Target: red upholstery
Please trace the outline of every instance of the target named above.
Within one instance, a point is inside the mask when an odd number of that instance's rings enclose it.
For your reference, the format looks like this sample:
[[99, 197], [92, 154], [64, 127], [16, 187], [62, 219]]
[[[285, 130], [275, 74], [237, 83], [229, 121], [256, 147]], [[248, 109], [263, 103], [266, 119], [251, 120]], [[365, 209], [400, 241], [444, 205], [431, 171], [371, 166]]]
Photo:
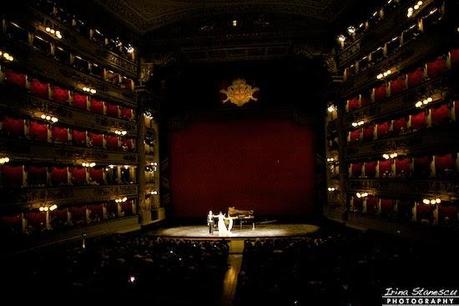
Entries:
[[411, 162], [412, 164], [411, 158], [403, 158], [401, 159], [397, 159], [395, 162], [396, 174], [397, 176], [404, 175], [409, 175], [411, 172]]
[[424, 111], [419, 112], [419, 113], [411, 115], [411, 128], [416, 130], [421, 129], [426, 127], [426, 116]]
[[390, 131], [391, 122], [389, 121], [385, 121], [387, 122], [384, 122], [377, 124], [376, 129], [376, 134], [377, 138], [379, 138], [384, 137], [389, 135]]
[[377, 102], [383, 100], [386, 96], [386, 84], [382, 84], [374, 89], [374, 101]]
[[427, 73], [428, 77], [433, 78], [439, 76], [447, 70], [446, 60], [444, 58], [440, 57], [429, 63], [427, 65]]
[[78, 108], [82, 109], [87, 110], [87, 98], [89, 98], [85, 95], [80, 94], [78, 93], [74, 93], [73, 98], [73, 100], [72, 105]]
[[376, 161], [373, 161], [369, 162], [365, 162], [365, 176], [371, 178], [376, 176], [376, 169], [377, 163]]
[[117, 150], [119, 147], [119, 137], [117, 136], [110, 135], [106, 135], [106, 145], [107, 149], [113, 150]]
[[459, 48], [455, 49], [450, 52], [451, 57], [450, 58], [452, 67], [455, 68], [459, 67]]
[[3, 119], [2, 124], [2, 130], [7, 134], [11, 136], [24, 136], [25, 134], [25, 129], [24, 120], [22, 119], [17, 119], [9, 117], [7, 117]]
[[49, 98], [49, 92], [48, 83], [43, 83], [36, 79], [33, 79], [30, 83], [30, 91], [32, 95], [38, 96], [45, 99]]
[[361, 95], [360, 102], [361, 107], [365, 106], [371, 103], [371, 94], [367, 95], [369, 96], [365, 95]]
[[100, 184], [104, 184], [105, 183], [103, 173], [104, 172], [103, 168], [90, 168], [89, 171], [89, 175], [92, 181], [94, 181]]
[[26, 213], [25, 214], [25, 218], [27, 221], [28, 225], [32, 226], [35, 229], [40, 230], [45, 228], [46, 226], [46, 215], [44, 212], [36, 211], [31, 211]]
[[93, 205], [88, 205], [87, 207], [89, 211], [89, 217], [93, 222], [96, 219], [102, 220], [103, 218], [103, 204], [91, 204]]
[[129, 120], [132, 120], [133, 118], [133, 110], [129, 108], [121, 107], [120, 106], [121, 114], [121, 118]]
[[371, 196], [366, 198], [366, 202], [367, 214], [374, 215], [376, 215], [378, 210], [378, 205], [379, 199], [375, 197]]
[[381, 212], [386, 213], [392, 212], [394, 209], [396, 204], [396, 200], [392, 199], [381, 199], [380, 203], [381, 207]]
[[59, 142], [64, 143], [68, 141], [68, 128], [53, 126], [51, 130], [52, 138], [55, 141]]
[[9, 70], [5, 72], [5, 78], [7, 83], [11, 84], [25, 88], [26, 86], [26, 79], [27, 81], [26, 75], [21, 73], [17, 73]]
[[448, 124], [450, 121], [450, 110], [448, 104], [444, 104], [439, 106], [431, 108], [431, 119], [432, 125], [437, 125]]
[[87, 183], [86, 176], [86, 169], [82, 167], [73, 167], [69, 169], [72, 177], [72, 183], [78, 185], [82, 185]]
[[46, 167], [34, 166], [28, 166], [27, 169], [27, 181], [29, 185], [45, 185], [47, 182], [47, 169]]
[[396, 119], [393, 120], [393, 130], [394, 134], [398, 135], [406, 131], [407, 129], [407, 124], [408, 122], [406, 118], [404, 117]]
[[414, 171], [416, 175], [430, 175], [431, 171], [431, 167], [432, 157], [430, 156], [421, 156], [423, 157], [418, 157], [414, 158]]
[[369, 141], [373, 140], [374, 136], [374, 132], [375, 126], [374, 124], [371, 124], [363, 128], [363, 140], [365, 141]]
[[77, 224], [80, 223], [85, 223], [86, 221], [86, 207], [70, 207], [69, 210], [71, 217], [72, 222]]
[[106, 115], [109, 116], [117, 118], [119, 117], [119, 109], [118, 105], [110, 104], [111, 103], [106, 103]]
[[86, 145], [86, 131], [84, 131], [74, 130], [76, 129], [72, 130], [72, 140], [75, 145]]
[[408, 82], [408, 87], [411, 88], [420, 85], [424, 80], [424, 68], [417, 68], [417, 69], [409, 73], [408, 74], [408, 79], [407, 84]]
[[363, 209], [363, 199], [361, 198], [353, 197], [353, 206], [354, 210], [359, 211], [357, 212], [361, 212]]
[[392, 81], [391, 82], [391, 95], [395, 95], [401, 92], [406, 89], [406, 77], [404, 74], [403, 77], [401, 77]]
[[417, 204], [416, 209], [416, 216], [418, 222], [419, 222], [423, 220], [427, 220], [430, 222], [434, 221], [433, 220], [433, 214], [434, 206], [432, 205], [421, 204]]
[[90, 111], [95, 113], [102, 114], [104, 113], [104, 103], [102, 100], [98, 100], [94, 98], [91, 98], [90, 109]]
[[47, 141], [48, 137], [48, 125], [41, 122], [31, 120], [30, 122], [29, 129], [29, 135], [31, 139], [39, 141]]
[[126, 139], [123, 139], [122, 142], [122, 146], [123, 150], [128, 151], [134, 151], [135, 149], [135, 143], [134, 139], [130, 138]]
[[53, 100], [57, 102], [63, 103], [67, 103], [69, 99], [69, 90], [57, 86], [53, 86], [52, 95]]
[[354, 177], [360, 177], [362, 174], [362, 169], [363, 163], [359, 162], [360, 163], [352, 163], [351, 166], [351, 176]]
[[50, 176], [51, 182], [54, 186], [57, 186], [63, 184], [68, 184], [68, 171], [67, 167], [52, 167], [50, 172]]
[[359, 108], [360, 106], [360, 104], [359, 97], [354, 97], [356, 98], [349, 99], [347, 103], [349, 104], [347, 104], [348, 108], [348, 111], [352, 111]]
[[359, 129], [354, 130], [350, 132], [350, 141], [352, 142], [359, 141], [360, 139], [361, 134], [362, 130], [362, 129], [359, 128]]
[[23, 172], [23, 168], [22, 166], [2, 165], [0, 167], [2, 178], [2, 185], [4, 186], [15, 187], [19, 187], [23, 185], [23, 179], [24, 175]]
[[88, 134], [90, 142], [92, 145], [93, 146], [102, 147], [103, 145], [103, 134], [99, 134], [90, 132]]
[[455, 170], [455, 161], [456, 157], [455, 154], [447, 154], [443, 155], [435, 155], [435, 166], [437, 174], [437, 175], [445, 171], [446, 170], [451, 171]]
[[380, 160], [379, 163], [379, 177], [381, 177], [388, 176], [392, 171], [392, 160]]
[[457, 222], [458, 218], [458, 210], [457, 206], [449, 205], [440, 205], [438, 209], [438, 215], [439, 223], [444, 223]]

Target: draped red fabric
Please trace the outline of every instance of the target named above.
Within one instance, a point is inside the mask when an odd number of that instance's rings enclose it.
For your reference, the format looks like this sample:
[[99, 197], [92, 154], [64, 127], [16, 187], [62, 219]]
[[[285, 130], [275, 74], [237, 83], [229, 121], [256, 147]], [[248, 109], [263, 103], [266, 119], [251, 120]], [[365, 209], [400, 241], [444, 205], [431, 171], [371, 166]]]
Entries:
[[373, 140], [374, 136], [374, 132], [375, 126], [374, 124], [371, 124], [363, 128], [363, 140], [365, 141], [369, 141]]
[[68, 129], [63, 127], [61, 127], [53, 126], [51, 130], [52, 139], [55, 141], [59, 142], [64, 143], [68, 142]]
[[445, 104], [439, 106], [431, 108], [431, 119], [432, 125], [441, 125], [448, 124], [450, 121], [450, 112], [449, 105]]
[[361, 107], [365, 106], [371, 103], [371, 93], [367, 94], [362, 94], [361, 96], [360, 103]]
[[72, 132], [72, 140], [75, 145], [82, 145], [80, 146], [86, 145], [86, 131], [81, 131], [73, 129]]
[[38, 166], [28, 166], [27, 169], [27, 181], [29, 185], [45, 185], [47, 182], [47, 169], [46, 167]]
[[411, 158], [401, 158], [403, 159], [398, 159], [395, 161], [396, 173], [397, 176], [406, 176], [410, 174], [411, 172], [411, 165], [412, 161]]
[[394, 209], [396, 204], [396, 200], [392, 199], [381, 199], [380, 203], [381, 207], [381, 211], [385, 213], [392, 212]]
[[86, 169], [82, 167], [72, 167], [68, 170], [70, 170], [72, 183], [78, 185], [82, 185], [87, 183], [86, 178]]
[[110, 103], [106, 103], [106, 115], [109, 116], [117, 118], [119, 117], [119, 109], [118, 105], [115, 105]]
[[124, 107], [120, 107], [121, 113], [121, 118], [129, 120], [132, 120], [133, 118], [133, 110], [129, 108]]
[[77, 224], [81, 223], [85, 223], [86, 217], [86, 207], [70, 207], [69, 210], [71, 217], [72, 222]]
[[87, 101], [88, 97], [85, 95], [80, 94], [75, 92], [73, 95], [73, 100], [72, 105], [78, 108], [82, 109], [87, 110]]
[[456, 169], [455, 162], [456, 157], [455, 154], [446, 154], [444, 155], [435, 155], [435, 167], [437, 172], [437, 176], [440, 172], [444, 172], [445, 170], [452, 171]]
[[348, 100], [348, 111], [352, 111], [359, 108], [360, 106], [360, 104], [359, 97], [355, 97], [353, 98]]
[[90, 109], [90, 111], [94, 113], [103, 114], [104, 112], [104, 103], [102, 100], [94, 99], [96, 98], [91, 98]]
[[123, 150], [128, 151], [134, 151], [135, 149], [135, 144], [134, 139], [130, 138], [126, 139], [123, 139], [122, 142], [122, 146]]
[[407, 74], [408, 79], [407, 84], [408, 82], [408, 88], [411, 88], [420, 85], [424, 80], [424, 69], [425, 68], [421, 67]]
[[422, 220], [427, 220], [430, 222], [434, 221], [433, 220], [433, 216], [434, 206], [432, 205], [421, 204], [423, 203], [419, 204], [417, 204], [416, 209], [417, 221], [419, 222]]
[[423, 156], [421, 157], [416, 157], [415, 156], [413, 166], [414, 164], [414, 171], [416, 175], [426, 176], [430, 175], [431, 171], [431, 167], [432, 157], [430, 156]]
[[379, 163], [379, 177], [381, 177], [388, 176], [392, 171], [392, 167], [391, 169], [392, 164], [392, 160], [380, 160]]
[[450, 52], [451, 58], [450, 56], [451, 62], [451, 64], [453, 68], [455, 68], [459, 67], [459, 48], [453, 50]]
[[31, 94], [47, 99], [49, 96], [48, 97], [49, 92], [48, 83], [43, 83], [36, 79], [33, 79], [30, 83], [30, 90]]
[[119, 137], [117, 136], [110, 135], [106, 135], [105, 140], [106, 138], [106, 145], [107, 149], [113, 150], [117, 150], [119, 147], [119, 143], [118, 145], [119, 139]]
[[386, 97], [386, 91], [387, 87], [386, 84], [382, 84], [374, 89], [374, 101], [377, 102], [381, 101], [382, 100]]
[[363, 199], [361, 198], [354, 197], [353, 200], [353, 206], [354, 210], [355, 210], [359, 212], [361, 212], [363, 209]]
[[351, 166], [351, 176], [354, 177], [360, 177], [362, 174], [362, 169], [363, 163], [359, 162], [357, 163], [352, 163]]
[[443, 204], [439, 206], [438, 211], [438, 215], [439, 223], [453, 223], [458, 221], [458, 210], [457, 206], [453, 205], [443, 205]]
[[58, 167], [54, 166], [56, 167], [51, 167], [50, 176], [51, 181], [54, 186], [57, 186], [63, 184], [65, 185], [68, 184], [68, 171], [67, 167]]
[[393, 80], [390, 82], [391, 86], [391, 95], [395, 95], [401, 92], [406, 89], [406, 77], [404, 74], [403, 76], [394, 80]]
[[22, 73], [18, 73], [10, 70], [7, 70], [5, 73], [5, 78], [7, 83], [11, 84], [25, 88], [26, 86], [26, 75]]
[[362, 129], [359, 128], [359, 129], [354, 130], [350, 132], [350, 141], [353, 142], [358, 141], [360, 140], [361, 132], [362, 134]]
[[41, 122], [31, 120], [30, 122], [29, 129], [29, 135], [31, 139], [44, 142], [47, 141], [48, 137], [48, 125]]
[[24, 136], [25, 134], [25, 128], [24, 121], [23, 119], [19, 119], [8, 117], [7, 117], [3, 119], [2, 124], [2, 130], [7, 134], [11, 136]]
[[103, 168], [90, 168], [89, 171], [89, 175], [91, 179], [92, 180], [100, 184], [104, 184], [103, 171], [104, 171]]
[[62, 103], [67, 103], [69, 99], [69, 90], [57, 86], [53, 86], [52, 91], [52, 97], [54, 101]]
[[440, 57], [432, 61], [427, 64], [427, 73], [428, 77], [433, 78], [439, 76], [447, 70], [446, 60], [442, 57]]
[[393, 120], [393, 130], [394, 134], [398, 135], [401, 134], [407, 130], [407, 126], [408, 120], [405, 118], [407, 117], [402, 117]]
[[390, 131], [391, 122], [389, 121], [385, 121], [387, 122], [382, 122], [377, 124], [376, 129], [376, 133], [378, 138], [381, 138], [389, 135]]
[[92, 145], [93, 146], [102, 147], [103, 145], [103, 134], [93, 133], [94, 132], [89, 132], [88, 134], [90, 142]]
[[376, 176], [376, 170], [377, 162], [375, 161], [371, 161], [369, 162], [365, 162], [364, 167], [365, 165], [365, 176], [371, 178]]
[[379, 199], [375, 197], [371, 196], [369, 197], [367, 197], [366, 200], [367, 214], [374, 215], [376, 215], [378, 211], [378, 205]]
[[46, 215], [44, 212], [36, 211], [29, 211], [31, 212], [26, 212], [24, 215], [26, 220], [27, 220], [28, 225], [32, 226], [34, 229], [39, 230], [44, 229], [46, 226]]
[[1, 167], [0, 165], [0, 169], [2, 176], [2, 184], [3, 186], [14, 187], [19, 187], [23, 185], [23, 179], [24, 175], [23, 172], [23, 168], [22, 166], [2, 165]]
[[425, 128], [427, 124], [426, 121], [426, 116], [424, 111], [419, 112], [419, 113], [411, 115], [411, 128], [416, 130], [420, 129]]

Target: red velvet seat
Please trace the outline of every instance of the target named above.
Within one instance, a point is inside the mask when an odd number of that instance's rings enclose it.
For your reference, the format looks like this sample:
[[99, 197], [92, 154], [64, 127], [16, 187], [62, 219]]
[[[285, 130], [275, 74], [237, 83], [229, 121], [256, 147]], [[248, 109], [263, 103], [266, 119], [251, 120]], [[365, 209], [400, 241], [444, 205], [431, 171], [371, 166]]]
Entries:
[[387, 92], [387, 88], [386, 84], [383, 84], [375, 88], [374, 89], [374, 101], [377, 102], [381, 101], [386, 98]]
[[400, 159], [397, 159], [395, 162], [396, 175], [399, 176], [409, 176], [411, 173], [411, 166], [412, 162], [411, 158], [404, 158]]
[[121, 118], [124, 119], [128, 120], [132, 120], [133, 118], [133, 110], [131, 108], [121, 107], [120, 108]]
[[58, 167], [54, 166], [56, 167], [51, 167], [50, 176], [50, 180], [53, 186], [66, 185], [68, 184], [68, 171], [67, 167]]
[[379, 163], [379, 177], [384, 177], [391, 176], [392, 172], [392, 160], [380, 160]]
[[102, 100], [94, 99], [96, 98], [91, 98], [90, 107], [90, 111], [94, 113], [100, 114], [104, 114], [104, 103]]
[[391, 96], [395, 95], [400, 93], [406, 89], [406, 75], [403, 75], [403, 76], [391, 81], [390, 84], [391, 87], [390, 88]]
[[26, 83], [27, 79], [26, 75], [22, 73], [19, 73], [9, 70], [8, 69], [5, 73], [5, 78], [7, 83], [24, 88], [26, 87]]
[[82, 185], [87, 184], [86, 173], [86, 169], [82, 167], [72, 167], [68, 170], [70, 170], [71, 178], [72, 183], [76, 185]]
[[49, 84], [47, 83], [43, 83], [36, 79], [33, 79], [30, 83], [30, 90], [31, 94], [42, 98], [47, 99], [49, 98]]
[[48, 141], [48, 125], [44, 123], [32, 120], [31, 119], [29, 126], [29, 137], [33, 140], [44, 142]]
[[106, 148], [110, 150], [115, 150], [119, 149], [119, 138], [118, 136], [110, 135], [106, 135], [105, 140], [106, 138]]
[[70, 95], [69, 90], [57, 86], [53, 86], [52, 91], [52, 97], [54, 101], [62, 103], [67, 103], [69, 100]]
[[431, 121], [432, 125], [444, 125], [449, 123], [450, 121], [450, 109], [448, 104], [445, 104], [431, 108]]
[[23, 170], [23, 166], [6, 165], [2, 165], [0, 168], [1, 173], [2, 183], [3, 186], [12, 187], [19, 187], [23, 186], [24, 175]]
[[88, 172], [91, 180], [98, 183], [99, 184], [103, 184], [105, 183], [104, 178], [103, 172], [104, 172], [103, 168], [90, 168]]
[[32, 186], [42, 185], [46, 185], [47, 183], [47, 169], [46, 167], [38, 166], [28, 166], [27, 169], [27, 183]]
[[408, 79], [407, 80], [408, 88], [412, 88], [417, 86], [421, 84], [424, 80], [424, 68], [422, 68], [420, 67], [409, 73], [408, 73], [407, 77]]
[[452, 68], [456, 68], [459, 67], [459, 48], [453, 50], [451, 50], [450, 55], [450, 59]]
[[69, 133], [68, 129], [63, 127], [53, 126], [51, 130], [51, 136], [53, 141], [61, 143], [67, 143], [68, 141]]
[[118, 105], [115, 105], [110, 103], [106, 103], [106, 115], [109, 116], [117, 118], [119, 118], [119, 109]]
[[350, 142], [355, 142], [359, 141], [361, 136], [362, 130], [361, 128], [354, 130], [349, 132], [350, 137], [349, 135]]
[[362, 174], [362, 169], [363, 163], [359, 162], [357, 163], [352, 163], [351, 166], [351, 177], [360, 177]]
[[363, 140], [366, 141], [370, 141], [374, 139], [374, 133], [375, 125], [373, 124], [371, 124], [363, 128]]
[[456, 154], [445, 154], [443, 155], [435, 155], [434, 162], [435, 160], [435, 167], [437, 176], [450, 173], [456, 170]]
[[411, 120], [411, 129], [416, 130], [418, 130], [426, 127], [427, 125], [426, 120], [426, 116], [424, 111], [421, 111], [421, 112], [414, 114], [410, 116]]
[[387, 122], [378, 123], [376, 126], [376, 137], [378, 138], [382, 138], [388, 136], [389, 136], [390, 133], [391, 121], [385, 121]]
[[366, 204], [367, 214], [372, 215], [376, 215], [378, 212], [378, 205], [379, 199], [373, 196], [370, 196], [366, 198]]
[[428, 77], [433, 78], [437, 77], [444, 73], [447, 69], [447, 67], [446, 60], [442, 57], [440, 57], [432, 61], [427, 64], [427, 73]]
[[407, 125], [408, 121], [406, 118], [407, 117], [402, 117], [393, 120], [393, 132], [395, 135], [399, 135], [404, 133], [407, 129]]
[[377, 162], [375, 161], [371, 161], [369, 162], [365, 162], [364, 166], [365, 168], [365, 176], [370, 178], [374, 178], [376, 176], [376, 172]]
[[72, 132], [72, 141], [75, 145], [84, 146], [86, 145], [86, 131], [81, 131], [73, 129]]
[[75, 92], [73, 95], [73, 100], [72, 105], [80, 109], [87, 110], [87, 105], [88, 97], [85, 95]]
[[25, 135], [25, 123], [23, 119], [19, 119], [8, 117], [7, 117], [2, 120], [2, 131], [6, 134], [10, 136], [16, 137], [20, 137]]
[[360, 101], [359, 97], [355, 97], [353, 98], [348, 100], [347, 103], [347, 108], [349, 112], [359, 108], [360, 106]]
[[103, 134], [94, 133], [92, 132], [88, 132], [88, 137], [91, 145], [97, 147], [103, 147]]

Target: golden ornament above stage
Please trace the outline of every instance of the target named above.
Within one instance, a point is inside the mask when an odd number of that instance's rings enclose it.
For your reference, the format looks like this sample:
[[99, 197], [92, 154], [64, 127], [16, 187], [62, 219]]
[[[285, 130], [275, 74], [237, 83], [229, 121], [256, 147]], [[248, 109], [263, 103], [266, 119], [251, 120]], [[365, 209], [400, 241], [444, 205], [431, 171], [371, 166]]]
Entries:
[[232, 84], [225, 89], [219, 91], [227, 96], [223, 103], [230, 102], [238, 106], [242, 106], [251, 101], [251, 100], [255, 101], [259, 100], [252, 95], [260, 89], [257, 87], [253, 87], [246, 83], [245, 79], [237, 79], [232, 82]]

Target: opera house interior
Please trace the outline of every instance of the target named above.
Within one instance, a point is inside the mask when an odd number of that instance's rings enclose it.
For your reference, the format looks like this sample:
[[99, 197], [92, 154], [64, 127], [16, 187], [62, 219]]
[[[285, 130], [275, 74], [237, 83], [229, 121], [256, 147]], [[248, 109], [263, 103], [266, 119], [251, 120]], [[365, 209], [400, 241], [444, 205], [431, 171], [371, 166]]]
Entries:
[[211, 0], [19, 0], [1, 4], [0, 55], [0, 284], [2, 300], [28, 304], [148, 303], [163, 306], [226, 306], [265, 305], [288, 306], [459, 305], [459, 69], [459, 0]]

